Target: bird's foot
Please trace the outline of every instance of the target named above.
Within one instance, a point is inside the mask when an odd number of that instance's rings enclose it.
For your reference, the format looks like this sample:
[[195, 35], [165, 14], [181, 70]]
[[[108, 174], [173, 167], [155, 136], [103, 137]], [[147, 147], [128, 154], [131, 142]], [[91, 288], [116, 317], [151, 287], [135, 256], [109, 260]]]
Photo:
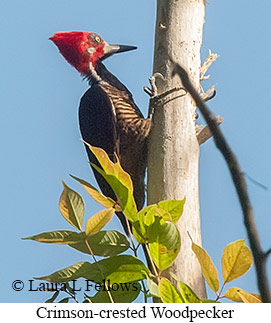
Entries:
[[158, 94], [158, 92], [156, 84], [156, 79], [159, 78], [163, 80], [163, 81], [165, 80], [164, 76], [160, 73], [156, 72], [158, 73], [154, 73], [149, 79], [149, 83], [150, 81], [151, 88], [150, 88], [146, 86], [143, 88], [146, 93], [150, 96], [151, 100], [159, 101], [160, 100], [173, 93], [184, 89], [186, 95], [187, 91], [182, 87], [181, 86], [175, 87], [160, 94]]
[[[175, 87], [166, 91], [162, 93], [158, 94], [158, 92], [156, 84], [156, 79], [159, 78], [163, 80], [164, 81], [165, 80], [164, 76], [160, 73], [154, 73], [149, 79], [150, 84], [152, 88], [150, 88], [146, 86], [143, 88], [146, 93], [150, 96], [150, 102], [149, 115], [150, 119], [153, 114], [154, 110], [154, 106], [155, 106], [170, 94], [183, 90], [185, 92], [184, 93], [176, 97], [180, 97], [183, 96], [187, 94], [187, 91], [182, 87], [181, 86]], [[176, 98], [171, 98], [167, 101], [162, 103], [166, 103]]]
[[149, 82], [151, 86], [151, 88], [150, 88], [146, 86], [143, 88], [146, 93], [152, 98], [156, 97], [158, 93], [156, 83], [156, 78], [159, 78], [163, 80], [163, 81], [165, 80], [164, 76], [160, 73], [156, 72], [149, 78]]

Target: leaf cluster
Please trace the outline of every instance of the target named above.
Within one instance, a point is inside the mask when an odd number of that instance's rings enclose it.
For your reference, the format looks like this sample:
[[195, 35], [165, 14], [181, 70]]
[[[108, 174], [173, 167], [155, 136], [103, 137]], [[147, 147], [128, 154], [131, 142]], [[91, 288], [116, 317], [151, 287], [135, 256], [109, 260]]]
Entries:
[[[145, 302], [151, 297], [158, 297], [164, 302], [179, 302], [183, 303], [198, 302], [214, 302], [224, 297], [237, 302], [260, 302], [259, 296], [244, 291], [236, 287], [228, 289], [223, 297], [222, 293], [225, 284], [243, 275], [252, 266], [252, 257], [249, 249], [242, 240], [231, 243], [225, 248], [222, 259], [223, 284], [220, 292], [217, 270], [207, 252], [192, 241], [192, 249], [201, 266], [203, 276], [210, 287], [216, 294], [216, 300], [204, 300], [199, 298], [189, 286], [179, 280], [176, 276], [172, 274], [172, 281], [162, 277], [162, 272], [173, 263], [181, 249], [181, 238], [176, 223], [182, 215], [186, 199], [178, 200], [163, 201], [146, 207], [138, 212], [133, 194], [133, 184], [131, 178], [122, 168], [118, 159], [116, 163], [112, 162], [103, 150], [89, 145], [90, 148], [102, 167], [92, 166], [108, 181], [116, 196], [116, 201], [104, 195], [89, 183], [73, 175], [72, 178], [81, 184], [90, 196], [105, 208], [88, 218], [84, 229], [85, 207], [84, 200], [80, 194], [73, 190], [63, 182], [63, 190], [59, 202], [59, 209], [64, 219], [74, 227], [77, 231], [63, 230], [45, 232], [25, 238], [25, 240], [32, 240], [40, 242], [66, 245], [91, 256], [92, 262], [80, 262], [42, 277], [38, 277], [34, 279], [55, 283], [65, 283], [64, 291], [69, 296], [62, 299], [58, 302], [67, 302], [71, 300], [78, 302], [76, 292], [69, 286], [70, 282], [82, 278], [104, 286], [94, 295], [84, 295], [84, 302], [132, 302], [143, 292]], [[112, 218], [115, 212], [121, 211], [132, 225], [132, 232], [129, 237], [115, 230], [102, 230]], [[139, 244], [144, 244], [151, 262], [151, 268], [147, 267], [137, 256]], [[46, 302], [56, 302], [62, 289], [56, 291]], [[134, 255], [121, 254], [131, 248]], [[114, 284], [121, 288], [113, 289]], [[95, 257], [106, 257], [99, 260]]]

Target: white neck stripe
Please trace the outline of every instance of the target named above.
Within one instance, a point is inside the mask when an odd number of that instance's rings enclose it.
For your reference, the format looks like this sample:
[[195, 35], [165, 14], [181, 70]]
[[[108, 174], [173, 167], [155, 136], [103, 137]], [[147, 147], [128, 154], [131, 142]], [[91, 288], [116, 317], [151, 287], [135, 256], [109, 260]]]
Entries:
[[91, 75], [95, 78], [97, 82], [101, 82], [102, 80], [102, 79], [98, 74], [95, 69], [91, 61], [89, 64], [89, 68], [91, 72]]

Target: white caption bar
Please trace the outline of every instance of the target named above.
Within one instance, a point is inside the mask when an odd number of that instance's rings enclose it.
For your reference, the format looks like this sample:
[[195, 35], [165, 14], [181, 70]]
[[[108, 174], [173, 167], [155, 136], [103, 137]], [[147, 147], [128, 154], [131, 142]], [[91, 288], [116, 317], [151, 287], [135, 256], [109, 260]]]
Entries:
[[271, 304], [194, 304], [125, 304], [71, 304], [43, 303], [33, 304], [2, 303], [0, 306], [0, 318], [1, 322], [27, 321], [29, 323], [46, 320], [44, 321], [59, 319], [68, 319], [74, 322], [81, 322], [87, 320], [92, 320], [99, 322], [110, 320], [127, 322], [125, 320], [131, 320], [134, 322], [141, 322], [148, 321], [153, 319], [163, 321], [171, 320], [185, 322], [206, 322], [211, 320], [211, 322], [218, 322], [228, 321], [234, 323], [239, 323], [251, 321], [265, 322], [267, 317], [269, 317], [271, 308]]

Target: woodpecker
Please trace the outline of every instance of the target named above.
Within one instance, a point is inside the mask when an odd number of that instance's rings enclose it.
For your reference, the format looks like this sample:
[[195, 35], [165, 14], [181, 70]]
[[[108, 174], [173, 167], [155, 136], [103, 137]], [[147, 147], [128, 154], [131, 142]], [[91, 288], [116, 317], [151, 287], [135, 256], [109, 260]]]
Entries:
[[[143, 207], [145, 198], [145, 186], [144, 181], [147, 162], [147, 140], [151, 123], [149, 118], [145, 119], [133, 99], [132, 95], [126, 87], [111, 73], [107, 70], [102, 61], [116, 53], [119, 53], [136, 49], [134, 46], [118, 45], [111, 45], [106, 42], [96, 33], [82, 32], [77, 32], [59, 32], [54, 34], [50, 39], [58, 48], [60, 52], [69, 63], [85, 78], [89, 81], [90, 88], [85, 93], [81, 99], [79, 109], [79, 121], [81, 134], [84, 141], [94, 146], [99, 147], [105, 150], [113, 162], [115, 162], [115, 155], [117, 155], [124, 170], [128, 172], [132, 179], [134, 188], [134, 197], [139, 210]], [[97, 182], [103, 194], [116, 200], [115, 194], [101, 175], [92, 167]], [[96, 158], [85, 144], [89, 161], [101, 167]], [[127, 234], [128, 234], [127, 221], [122, 213], [118, 212], [117, 214]]]

